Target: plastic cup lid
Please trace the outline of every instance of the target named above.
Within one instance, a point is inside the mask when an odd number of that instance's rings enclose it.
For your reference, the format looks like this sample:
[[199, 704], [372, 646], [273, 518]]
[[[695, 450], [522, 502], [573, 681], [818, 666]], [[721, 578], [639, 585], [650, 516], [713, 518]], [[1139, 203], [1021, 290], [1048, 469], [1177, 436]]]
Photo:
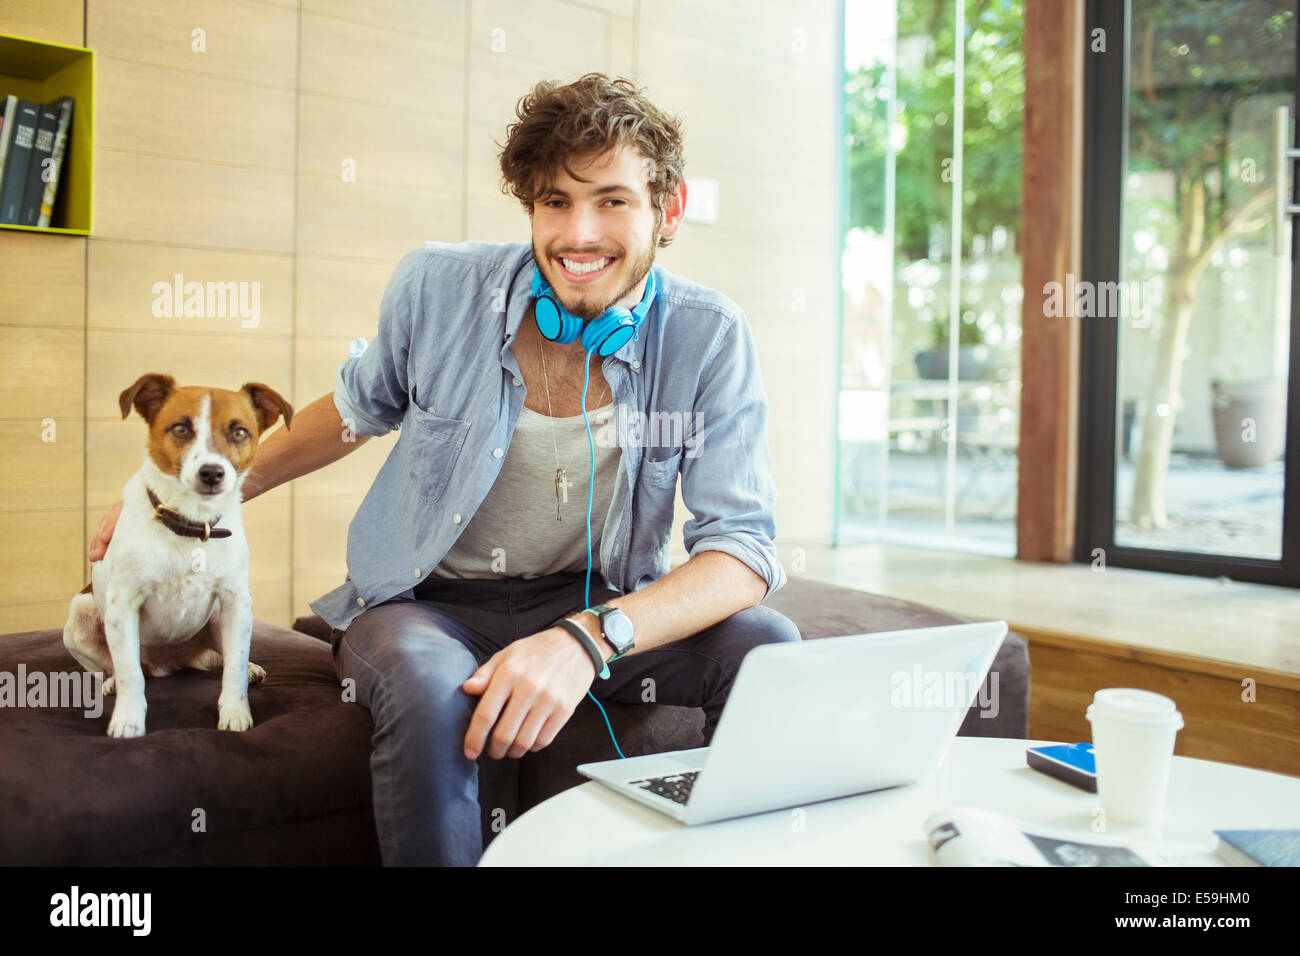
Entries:
[[1086, 716], [1091, 722], [1094, 718], [1115, 719], [1136, 723], [1153, 724], [1175, 723], [1181, 728], [1182, 717], [1171, 698], [1154, 692], [1133, 688], [1108, 688], [1096, 691], [1092, 704], [1088, 707]]

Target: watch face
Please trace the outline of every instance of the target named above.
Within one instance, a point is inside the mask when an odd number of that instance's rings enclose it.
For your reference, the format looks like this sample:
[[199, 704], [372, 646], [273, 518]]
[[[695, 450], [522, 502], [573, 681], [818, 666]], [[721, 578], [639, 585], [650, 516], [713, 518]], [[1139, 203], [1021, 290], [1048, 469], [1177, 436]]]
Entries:
[[615, 609], [613, 613], [608, 614], [603, 621], [603, 625], [605, 633], [615, 645], [621, 648], [628, 646], [633, 641], [633, 628], [630, 619], [620, 609]]

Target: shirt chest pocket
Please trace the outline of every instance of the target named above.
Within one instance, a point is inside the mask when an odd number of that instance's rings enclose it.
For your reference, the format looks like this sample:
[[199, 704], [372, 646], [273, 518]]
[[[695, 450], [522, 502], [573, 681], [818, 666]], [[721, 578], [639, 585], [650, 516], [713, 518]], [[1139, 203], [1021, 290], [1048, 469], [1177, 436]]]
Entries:
[[677, 482], [683, 450], [679, 449], [676, 454], [661, 460], [644, 459], [641, 464], [633, 512], [629, 552], [638, 554], [657, 553], [669, 544], [673, 524]]
[[678, 448], [676, 453], [665, 459], [659, 460], [644, 459], [641, 464], [642, 474], [645, 481], [658, 488], [674, 489], [676, 485], [683, 453], [683, 448]]
[[415, 405], [409, 406], [407, 467], [408, 477], [417, 495], [428, 503], [436, 502], [444, 492], [461, 452], [470, 428], [468, 421], [432, 415]]

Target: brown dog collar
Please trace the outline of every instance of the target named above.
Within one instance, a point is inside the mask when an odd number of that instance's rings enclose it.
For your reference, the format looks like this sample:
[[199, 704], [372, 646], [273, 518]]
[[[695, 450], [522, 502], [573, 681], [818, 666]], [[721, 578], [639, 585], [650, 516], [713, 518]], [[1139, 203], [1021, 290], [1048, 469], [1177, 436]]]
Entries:
[[155, 493], [146, 485], [146, 489], [151, 503], [155, 509], [155, 517], [174, 533], [183, 536], [199, 538], [205, 542], [210, 538], [221, 538], [231, 536], [232, 530], [214, 527], [221, 517], [211, 522], [197, 522], [186, 518], [178, 512], [163, 505]]

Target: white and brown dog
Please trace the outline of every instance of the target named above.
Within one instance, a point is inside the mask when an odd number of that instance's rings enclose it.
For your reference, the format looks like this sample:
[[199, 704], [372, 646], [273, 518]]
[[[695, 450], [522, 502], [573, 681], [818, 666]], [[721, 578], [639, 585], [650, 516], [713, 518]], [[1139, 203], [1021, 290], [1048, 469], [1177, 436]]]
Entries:
[[104, 692], [118, 695], [107, 731], [111, 737], [135, 737], [145, 733], [144, 671], [155, 678], [185, 667], [208, 671], [223, 666], [217, 729], [243, 731], [253, 725], [247, 694], [248, 683], [263, 680], [266, 672], [248, 660], [253, 620], [249, 578], [249, 551], [240, 516], [241, 486], [252, 464], [260, 435], [283, 415], [288, 428], [293, 409], [278, 393], [263, 384], [247, 383], [238, 391], [197, 387], [177, 387], [172, 376], [147, 373], [119, 395], [124, 420], [133, 406], [149, 424], [149, 439], [143, 465], [124, 485], [122, 510], [105, 557], [92, 565], [92, 583], [72, 600], [63, 640], [67, 649], [88, 671], [104, 673]]

